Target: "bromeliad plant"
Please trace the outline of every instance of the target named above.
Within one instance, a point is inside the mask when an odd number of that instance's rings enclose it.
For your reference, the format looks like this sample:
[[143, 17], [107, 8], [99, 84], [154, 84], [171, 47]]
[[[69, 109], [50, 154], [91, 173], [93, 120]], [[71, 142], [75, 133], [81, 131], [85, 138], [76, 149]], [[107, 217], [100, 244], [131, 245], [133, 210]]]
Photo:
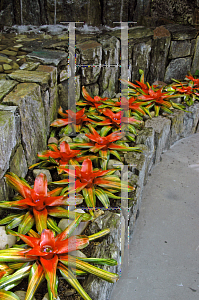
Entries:
[[73, 170], [71, 169], [62, 168], [63, 171], [69, 174], [70, 178], [70, 182], [75, 184], [72, 187], [68, 185], [69, 179], [64, 179], [60, 181], [54, 182], [54, 184], [63, 185], [67, 185], [67, 187], [63, 189], [62, 194], [69, 190], [69, 193], [76, 192], [78, 193], [82, 191], [87, 207], [89, 208], [92, 215], [96, 205], [96, 196], [104, 207], [108, 208], [110, 205], [109, 197], [115, 199], [121, 198], [113, 194], [122, 190], [133, 191], [134, 187], [128, 185], [121, 181], [119, 177], [114, 174], [116, 170], [115, 169], [109, 170], [105, 170], [93, 169], [92, 162], [90, 159], [85, 159], [81, 167], [75, 165]]
[[122, 130], [129, 130], [130, 133], [136, 134], [135, 126], [140, 127], [138, 126], [143, 124], [143, 121], [141, 121], [133, 117], [125, 116], [125, 115], [124, 111], [120, 111], [116, 113], [114, 113], [111, 109], [107, 108], [103, 108], [102, 111], [103, 115], [97, 117], [98, 121], [95, 121], [94, 123], [99, 126], [106, 126], [110, 125], [114, 131], [119, 129]]
[[90, 264], [89, 262], [104, 265], [117, 265], [117, 261], [113, 259], [87, 258], [75, 257], [71, 252], [85, 248], [91, 240], [94, 240], [109, 233], [109, 229], [102, 230], [96, 234], [89, 236], [82, 235], [72, 236], [73, 232], [84, 216], [79, 216], [62, 232], [55, 237], [54, 234], [51, 230], [44, 229], [40, 235], [39, 235], [31, 229], [30, 236], [27, 236], [17, 232], [9, 231], [9, 233], [18, 237], [27, 244], [17, 247], [0, 250], [0, 262], [13, 263], [18, 264], [18, 270], [14, 273], [6, 277], [2, 277], [0, 280], [0, 289], [9, 289], [18, 284], [22, 278], [29, 276], [28, 285], [25, 300], [31, 300], [33, 297], [38, 287], [45, 278], [47, 281], [49, 300], [56, 300], [58, 296], [57, 289], [58, 280], [57, 275], [57, 270], [59, 270], [61, 274], [68, 282], [72, 287], [76, 289], [83, 299], [88, 300], [92, 300], [82, 287], [76, 277], [78, 275], [89, 273], [93, 274], [105, 280], [113, 283], [118, 280], [118, 275], [104, 270]]
[[[193, 80], [189, 81], [188, 85], [185, 83], [183, 83], [174, 79], [173, 80], [178, 84], [173, 84], [170, 89], [171, 92], [174, 92], [175, 97], [182, 97], [183, 101], [189, 106], [193, 105], [195, 100], [199, 100], [199, 89], [198, 87], [194, 87], [195, 85], [194, 81]], [[196, 84], [197, 86], [197, 83]]]
[[[33, 227], [34, 223], [38, 232], [41, 233], [44, 228], [45, 230], [49, 224], [49, 227], [51, 223], [50, 218], [48, 221], [48, 215], [50, 216], [54, 214], [58, 217], [67, 217], [74, 218], [74, 213], [70, 212], [66, 209], [62, 208], [62, 206], [70, 205], [74, 205], [82, 203], [83, 197], [77, 194], [73, 197], [68, 198], [68, 194], [64, 195], [58, 196], [63, 188], [58, 188], [48, 192], [47, 189], [47, 179], [45, 174], [40, 174], [36, 177], [33, 190], [24, 179], [20, 179], [18, 176], [13, 173], [9, 173], [5, 175], [5, 176], [9, 185], [15, 189], [19, 194], [13, 201], [0, 201], [0, 207], [7, 208], [25, 210], [29, 210], [25, 213], [11, 215], [5, 218], [0, 221], [0, 225], [8, 224], [6, 229], [10, 229], [14, 228], [18, 226], [18, 232], [25, 234]], [[84, 214], [84, 221], [91, 219], [89, 214]]]
[[104, 102], [108, 99], [107, 97], [103, 98], [102, 98], [98, 96], [94, 96], [94, 98], [92, 98], [86, 90], [86, 89], [83, 85], [82, 90], [82, 94], [84, 98], [84, 101], [81, 101], [77, 102], [77, 105], [80, 106], [86, 106], [88, 105], [94, 109], [91, 110], [98, 110], [99, 106], [103, 105]]
[[[73, 147], [77, 147], [88, 148], [90, 152], [96, 153], [98, 152], [101, 159], [100, 161], [102, 169], [106, 170], [110, 158], [110, 154], [111, 154], [121, 161], [121, 158], [118, 152], [119, 151], [140, 151], [138, 147], [128, 147], [123, 143], [120, 140], [125, 137], [125, 132], [115, 131], [112, 133], [108, 135], [106, 135], [110, 129], [113, 127], [109, 126], [102, 128], [100, 134], [90, 125], [91, 126], [88, 126], [91, 132], [90, 134], [85, 134], [85, 136], [89, 138], [91, 142], [76, 143], [73, 144]], [[120, 143], [116, 142], [120, 141]]]
[[[68, 165], [78, 165], [78, 161], [79, 162], [85, 161], [83, 160], [89, 157], [87, 156], [82, 156], [82, 151], [80, 150], [73, 150], [71, 149], [69, 144], [64, 141], [60, 144], [60, 146], [58, 149], [58, 145], [53, 143], [48, 145], [49, 149], [51, 150], [47, 150], [40, 153], [38, 153], [38, 156], [42, 161], [31, 166], [29, 169], [40, 166], [42, 168], [51, 169], [56, 167], [59, 171], [59, 167], [62, 167]], [[97, 157], [93, 155], [94, 156], [90, 156], [90, 159], [94, 159]]]
[[89, 119], [85, 113], [85, 108], [82, 109], [76, 112], [76, 113], [70, 110], [66, 110], [66, 112], [65, 114], [60, 106], [58, 113], [65, 119], [58, 119], [53, 122], [52, 122], [50, 126], [55, 127], [64, 127], [61, 133], [69, 134], [74, 131], [79, 133], [84, 123], [90, 122], [94, 122], [90, 119]]

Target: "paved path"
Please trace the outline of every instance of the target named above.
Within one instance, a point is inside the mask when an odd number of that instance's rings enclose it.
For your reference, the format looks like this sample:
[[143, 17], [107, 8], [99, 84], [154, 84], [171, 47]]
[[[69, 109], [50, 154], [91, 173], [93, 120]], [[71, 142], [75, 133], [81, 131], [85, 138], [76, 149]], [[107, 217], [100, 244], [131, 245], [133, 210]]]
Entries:
[[140, 215], [138, 219], [132, 242], [130, 245], [129, 264], [129, 268], [123, 274], [115, 285], [114, 289], [111, 296], [111, 300], [124, 300], [128, 299], [139, 300], [199, 300], [199, 133], [198, 133], [187, 138], [180, 140], [169, 150], [162, 155], [162, 161], [154, 168], [147, 184], [144, 189], [142, 200]]

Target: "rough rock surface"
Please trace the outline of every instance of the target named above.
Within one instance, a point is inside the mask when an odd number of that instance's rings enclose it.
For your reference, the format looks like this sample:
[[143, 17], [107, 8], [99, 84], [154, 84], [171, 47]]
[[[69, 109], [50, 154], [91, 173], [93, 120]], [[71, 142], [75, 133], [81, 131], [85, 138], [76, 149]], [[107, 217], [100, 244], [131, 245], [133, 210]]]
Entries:
[[8, 94], [9, 94], [10, 91], [18, 84], [17, 81], [12, 80], [8, 80], [2, 79], [4, 80], [0, 80], [0, 103], [2, 99]]
[[151, 127], [154, 129], [155, 133], [155, 144], [156, 150], [155, 159], [155, 163], [157, 163], [160, 161], [161, 155], [163, 151], [169, 149], [170, 144], [169, 140], [170, 136], [170, 132], [171, 122], [169, 119], [159, 116], [149, 120], [148, 119], [145, 123], [145, 126], [146, 128]]
[[20, 141], [20, 121], [19, 110], [17, 106], [10, 106], [0, 105], [0, 154], [1, 152], [0, 161], [0, 178], [2, 178], [4, 174], [9, 168], [9, 164], [11, 156], [13, 153], [15, 148], [19, 145]]
[[18, 84], [16, 90], [12, 92], [4, 98], [3, 103], [10, 105], [18, 106], [21, 119], [21, 129], [22, 141], [28, 165], [29, 166], [35, 163], [38, 152], [46, 148], [46, 130], [44, 113], [44, 109], [42, 101], [41, 96], [40, 86], [34, 83], [22, 83]]
[[[104, 258], [111, 258], [116, 259], [119, 264], [120, 239], [120, 216], [117, 214], [107, 211], [103, 215], [99, 217], [91, 224], [89, 228], [90, 232], [89, 235], [95, 233], [100, 230], [102, 230], [106, 228], [110, 228], [111, 233], [104, 237], [102, 242], [101, 242], [95, 247], [95, 251], [92, 255], [93, 257]], [[86, 291], [92, 299], [104, 300], [108, 300], [113, 287], [113, 284], [103, 280], [93, 275], [89, 275], [86, 281], [84, 286]], [[119, 266], [101, 266], [101, 268], [110, 272], [117, 273], [119, 272]]]
[[22, 177], [24, 178], [26, 175], [28, 171], [28, 168], [26, 159], [24, 151], [22, 145], [20, 144], [11, 160], [10, 161], [10, 172], [12, 172], [16, 174], [17, 176]]
[[0, 226], [0, 250], [5, 249], [6, 249], [7, 244], [9, 246], [7, 247], [12, 247], [16, 242], [17, 238], [14, 236], [9, 234], [8, 236], [6, 233], [5, 226]]
[[172, 78], [179, 80], [184, 80], [184, 79], [191, 67], [191, 57], [186, 57], [182, 58], [177, 58], [171, 61], [167, 67], [166, 70], [164, 80], [166, 83], [170, 83]]

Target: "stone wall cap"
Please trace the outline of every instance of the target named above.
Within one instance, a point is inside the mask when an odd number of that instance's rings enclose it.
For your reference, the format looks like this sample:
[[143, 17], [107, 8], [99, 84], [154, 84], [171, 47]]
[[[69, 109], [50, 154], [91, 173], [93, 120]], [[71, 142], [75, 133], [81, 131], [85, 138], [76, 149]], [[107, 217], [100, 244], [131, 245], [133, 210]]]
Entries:
[[48, 84], [50, 81], [50, 74], [46, 72], [36, 71], [18, 70], [15, 71], [15, 72], [8, 74], [9, 78], [16, 80], [20, 82], [21, 82], [37, 83], [41, 85]]
[[172, 38], [172, 40], [183, 40], [196, 38], [198, 31], [194, 27], [186, 25], [174, 24], [167, 24], [169, 25], [164, 25], [165, 28], [168, 29], [171, 34]]
[[77, 44], [77, 48], [78, 48], [83, 51], [86, 51], [84, 50], [100, 47], [102, 47], [102, 45], [95, 40], [89, 40], [87, 41], [86, 41], [82, 43]]
[[28, 54], [27, 57], [28, 59], [40, 61], [42, 63], [48, 65], [58, 66], [62, 61], [68, 58], [68, 53], [64, 52], [65, 51], [51, 50], [40, 50], [38, 51], [34, 51]]
[[9, 93], [18, 83], [17, 81], [13, 80], [2, 79], [1, 81], [0, 79], [0, 102], [8, 93], [9, 95]]
[[[134, 26], [136, 27], [129, 28], [128, 31], [128, 39], [140, 39], [150, 37], [154, 35], [153, 30], [149, 28], [142, 26]], [[121, 29], [114, 31], [111, 33], [110, 34], [116, 37], [121, 38]]]

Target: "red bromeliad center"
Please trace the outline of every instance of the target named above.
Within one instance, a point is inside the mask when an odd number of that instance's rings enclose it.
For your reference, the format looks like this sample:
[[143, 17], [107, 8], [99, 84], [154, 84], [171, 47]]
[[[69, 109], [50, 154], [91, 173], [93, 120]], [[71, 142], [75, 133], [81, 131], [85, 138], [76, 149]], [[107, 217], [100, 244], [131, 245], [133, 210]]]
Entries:
[[88, 174], [84, 173], [80, 175], [79, 180], [83, 183], [87, 183], [87, 187], [89, 188], [93, 186], [94, 184], [93, 180], [96, 178], [92, 176], [94, 175], [92, 174]]
[[36, 204], [36, 206], [34, 206], [34, 210], [35, 209], [39, 211], [43, 210], [46, 206], [45, 204], [45, 200], [47, 197], [43, 195], [35, 193], [35, 191], [33, 190], [31, 190], [31, 199], [34, 204]]

